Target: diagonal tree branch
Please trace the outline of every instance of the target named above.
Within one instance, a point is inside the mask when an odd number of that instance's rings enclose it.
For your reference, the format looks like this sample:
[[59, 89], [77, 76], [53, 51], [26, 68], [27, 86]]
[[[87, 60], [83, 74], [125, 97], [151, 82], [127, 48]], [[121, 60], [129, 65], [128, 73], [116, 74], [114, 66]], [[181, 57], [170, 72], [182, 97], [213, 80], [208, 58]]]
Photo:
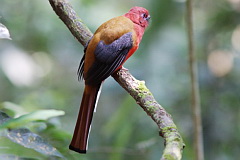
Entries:
[[[165, 143], [165, 148], [161, 160], [180, 160], [182, 156], [182, 151], [185, 145], [181, 136], [178, 131], [176, 126], [173, 121], [170, 114], [169, 115], [161, 105], [157, 103], [152, 94], [147, 88], [144, 81], [140, 81], [134, 78], [127, 69], [123, 68], [112, 75], [117, 82], [129, 93], [144, 110], [153, 120], [158, 126], [160, 130], [160, 136], [164, 137]], [[73, 35], [81, 44], [85, 46], [90, 39], [92, 35], [90, 31], [87, 27], [77, 15], [69, 3], [65, 0], [49, 0], [52, 7], [61, 20], [65, 23]]]
[[83, 22], [73, 9], [71, 5], [65, 0], [49, 0], [50, 3], [52, 7], [55, 12], [59, 17], [65, 24], [76, 39], [84, 46], [86, 46], [86, 45], [92, 36], [93, 35], [91, 31], [89, 29]]
[[161, 160], [177, 160], [181, 159], [182, 150], [185, 146], [183, 141], [178, 131], [176, 126], [173, 121], [171, 115], [167, 113], [165, 109], [159, 104], [157, 102], [152, 94], [146, 86], [144, 81], [140, 81], [134, 78], [127, 69], [124, 68], [119, 71], [113, 74], [114, 79], [129, 93], [144, 110], [153, 120], [158, 126], [160, 130], [160, 136], [164, 137], [165, 143], [165, 149]]

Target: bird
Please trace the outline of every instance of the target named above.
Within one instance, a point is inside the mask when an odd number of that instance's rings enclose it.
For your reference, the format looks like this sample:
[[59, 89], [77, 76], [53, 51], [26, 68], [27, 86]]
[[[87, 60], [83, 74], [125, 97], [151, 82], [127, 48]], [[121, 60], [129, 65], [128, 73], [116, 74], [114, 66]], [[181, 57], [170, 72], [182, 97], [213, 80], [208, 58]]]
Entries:
[[150, 15], [148, 10], [142, 7], [135, 6], [131, 8], [128, 12], [121, 16], [116, 17], [109, 20], [104, 23], [97, 29], [88, 43], [84, 49], [84, 54], [80, 62], [78, 70], [78, 79], [84, 79], [85, 85], [77, 121], [76, 124], [71, 142], [69, 146], [69, 149], [80, 153], [85, 154], [87, 150], [88, 141], [89, 133], [93, 116], [94, 111], [100, 94], [101, 86], [105, 79], [107, 78], [115, 72], [122, 68], [122, 66], [125, 62], [138, 48], [143, 36], [145, 29], [148, 27], [150, 19]]

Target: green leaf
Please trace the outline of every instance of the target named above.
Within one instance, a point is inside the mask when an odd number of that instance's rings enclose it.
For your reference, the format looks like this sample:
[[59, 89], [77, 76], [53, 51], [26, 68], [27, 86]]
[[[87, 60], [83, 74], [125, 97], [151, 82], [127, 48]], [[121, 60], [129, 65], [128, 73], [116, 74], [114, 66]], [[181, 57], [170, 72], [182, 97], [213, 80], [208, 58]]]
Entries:
[[12, 119], [5, 113], [0, 111], [0, 125], [4, 124], [5, 123], [10, 120]]
[[30, 130], [23, 128], [19, 128], [21, 129], [17, 129], [11, 130], [9, 131], [6, 136], [12, 141], [21, 145], [27, 148], [30, 148], [36, 150], [36, 151], [46, 155], [56, 156], [59, 157], [63, 157], [57, 150], [57, 149], [53, 147], [47, 142], [38, 135], [34, 133], [33, 134]]
[[18, 105], [11, 102], [6, 102], [8, 101], [4, 102], [0, 105], [0, 109], [12, 117], [18, 117], [22, 115], [27, 114], [27, 111], [24, 110], [24, 107]]
[[[0, 155], [0, 159], [7, 160], [15, 160], [20, 158], [14, 155], [9, 155], [5, 154], [7, 155]], [[21, 160], [22, 160], [22, 159], [21, 158]]]
[[[64, 158], [62, 154], [61, 153], [57, 151], [57, 149], [52, 146], [46, 141], [38, 135], [32, 132], [28, 129], [24, 128], [20, 128], [18, 129], [9, 129], [8, 131], [4, 132], [3, 131], [3, 136], [7, 138], [13, 142], [25, 147], [25, 148], [29, 148], [34, 150], [45, 155], [51, 156], [55, 156], [59, 157]], [[5, 124], [11, 121], [16, 119], [13, 119], [6, 114], [0, 111], [0, 122]], [[35, 112], [35, 114], [32, 113], [31, 115], [37, 115], [37, 117], [43, 114], [45, 112]], [[44, 116], [40, 119], [46, 119], [50, 117], [52, 117], [48, 115], [50, 114]]]
[[[27, 123], [34, 121], [41, 121], [46, 120], [53, 117], [64, 115], [65, 113], [64, 111], [56, 110], [38, 110], [25, 115], [23, 115], [17, 118], [9, 120], [1, 125], [0, 128], [1, 129], [10, 128], [14, 128], [22, 126], [26, 124]], [[4, 115], [0, 115], [0, 117], [3, 116]], [[1, 118], [0, 118], [0, 122], [1, 122]]]

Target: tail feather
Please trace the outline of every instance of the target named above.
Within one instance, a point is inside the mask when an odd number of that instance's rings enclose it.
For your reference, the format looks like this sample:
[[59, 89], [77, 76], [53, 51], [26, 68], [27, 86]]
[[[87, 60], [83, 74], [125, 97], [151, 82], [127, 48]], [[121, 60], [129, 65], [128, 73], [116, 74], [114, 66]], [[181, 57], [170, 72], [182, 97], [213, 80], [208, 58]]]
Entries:
[[86, 85], [84, 91], [81, 104], [80, 106], [80, 110], [78, 116], [77, 122], [75, 128], [73, 137], [70, 145], [69, 148], [70, 149], [80, 153], [86, 153], [88, 141], [88, 137], [92, 120], [94, 110], [98, 95], [99, 87], [100, 89], [101, 83], [100, 85], [94, 86], [92, 86]]

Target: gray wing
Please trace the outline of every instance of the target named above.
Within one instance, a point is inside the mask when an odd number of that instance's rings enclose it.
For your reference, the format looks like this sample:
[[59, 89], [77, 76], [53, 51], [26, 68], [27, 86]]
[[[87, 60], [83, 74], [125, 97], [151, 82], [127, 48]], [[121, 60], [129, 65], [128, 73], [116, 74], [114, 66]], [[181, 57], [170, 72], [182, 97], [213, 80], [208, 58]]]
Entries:
[[[90, 68], [87, 73], [84, 73], [84, 77], [86, 85], [87, 84], [98, 84], [100, 83], [112, 74], [124, 61], [130, 49], [132, 48], [133, 44], [132, 38], [132, 34], [133, 33], [129, 32], [123, 35], [118, 39], [114, 41], [110, 44], [106, 44], [102, 41], [99, 42], [94, 52], [96, 60]], [[84, 56], [79, 67], [79, 78], [83, 77], [83, 76]]]

